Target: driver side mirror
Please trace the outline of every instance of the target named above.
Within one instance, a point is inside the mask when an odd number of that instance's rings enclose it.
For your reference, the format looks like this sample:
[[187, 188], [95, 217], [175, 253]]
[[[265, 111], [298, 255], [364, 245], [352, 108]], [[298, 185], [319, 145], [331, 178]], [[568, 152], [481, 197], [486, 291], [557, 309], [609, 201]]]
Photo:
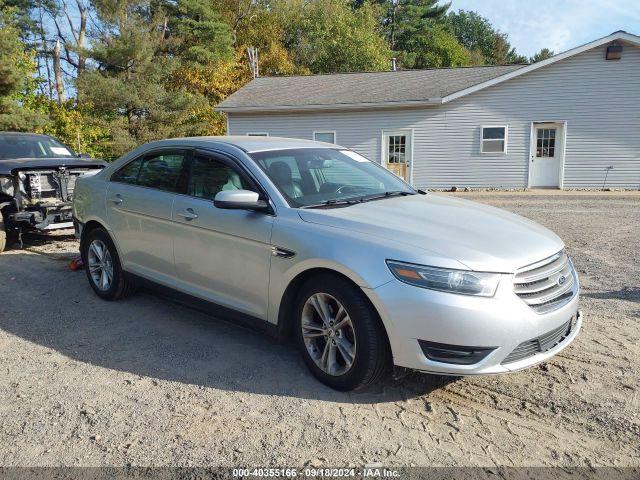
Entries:
[[247, 190], [224, 190], [217, 193], [214, 199], [214, 203], [215, 207], [223, 209], [237, 209], [242, 210], [265, 211], [269, 209], [269, 205], [264, 201], [259, 199], [259, 193]]

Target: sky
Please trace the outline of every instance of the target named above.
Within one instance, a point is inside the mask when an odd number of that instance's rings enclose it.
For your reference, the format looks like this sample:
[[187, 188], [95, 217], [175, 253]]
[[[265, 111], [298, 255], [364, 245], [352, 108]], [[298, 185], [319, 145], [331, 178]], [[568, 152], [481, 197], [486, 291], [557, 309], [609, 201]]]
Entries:
[[496, 28], [507, 34], [510, 42], [516, 49], [518, 53], [530, 56], [545, 47], [558, 53], [608, 35], [617, 30], [623, 30], [640, 36], [640, 0], [451, 0], [451, 9], [455, 11], [459, 9], [472, 10], [489, 19]]

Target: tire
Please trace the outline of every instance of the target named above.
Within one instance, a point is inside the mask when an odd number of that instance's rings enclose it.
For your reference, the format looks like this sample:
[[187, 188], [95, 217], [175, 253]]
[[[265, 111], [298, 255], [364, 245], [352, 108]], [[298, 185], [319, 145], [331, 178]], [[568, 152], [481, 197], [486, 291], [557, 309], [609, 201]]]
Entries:
[[[96, 294], [102, 299], [111, 301], [125, 298], [134, 292], [134, 285], [124, 274], [118, 254], [114, 244], [111, 238], [106, 230], [102, 228], [95, 228], [90, 231], [82, 243], [82, 249], [81, 254], [86, 274], [90, 285]], [[103, 256], [100, 268], [95, 267], [96, 261], [99, 261], [98, 251], [103, 250]], [[103, 272], [105, 272], [106, 276], [111, 278], [107, 286], [103, 281]], [[98, 274], [99, 279], [94, 278], [94, 274]], [[109, 270], [110, 265], [111, 276], [108, 274]]]
[[0, 214], [0, 253], [2, 253], [5, 249], [7, 245], [7, 235], [6, 226]]
[[[364, 294], [359, 288], [343, 278], [330, 274], [322, 274], [307, 281], [300, 290], [294, 308], [294, 324], [296, 340], [306, 365], [317, 379], [331, 388], [342, 391], [362, 389], [382, 379], [389, 371], [391, 356], [387, 336], [379, 316]], [[332, 325], [345, 324], [343, 328], [327, 335], [319, 332], [319, 326], [324, 325], [318, 311], [323, 300], [328, 305], [329, 317], [335, 319]], [[336, 353], [325, 356], [325, 351], [328, 347], [330, 353], [332, 347]], [[333, 357], [328, 366], [324, 359]], [[354, 351], [351, 363], [347, 360]], [[328, 345], [331, 338], [334, 346]], [[344, 309], [341, 314], [340, 306]]]

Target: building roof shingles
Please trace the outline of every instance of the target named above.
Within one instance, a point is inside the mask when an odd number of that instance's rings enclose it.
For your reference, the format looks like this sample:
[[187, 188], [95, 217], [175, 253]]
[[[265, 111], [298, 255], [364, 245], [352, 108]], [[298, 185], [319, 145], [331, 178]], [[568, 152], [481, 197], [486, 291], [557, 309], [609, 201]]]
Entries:
[[240, 89], [218, 105], [217, 109], [261, 110], [311, 107], [316, 106], [331, 106], [367, 104], [388, 104], [412, 102], [429, 102], [500, 76], [525, 66], [523, 65], [504, 65], [502, 66], [489, 66], [396, 71], [272, 77], [258, 77]]

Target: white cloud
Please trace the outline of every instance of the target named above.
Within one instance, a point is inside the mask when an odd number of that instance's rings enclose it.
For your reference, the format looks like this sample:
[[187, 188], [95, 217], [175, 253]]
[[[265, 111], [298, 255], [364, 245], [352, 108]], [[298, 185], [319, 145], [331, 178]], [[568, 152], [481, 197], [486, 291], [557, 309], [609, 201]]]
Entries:
[[489, 19], [496, 28], [508, 34], [510, 42], [520, 53], [530, 56], [545, 46], [558, 53], [607, 35], [618, 30], [625, 30], [631, 33], [640, 34], [640, 0], [537, 0], [533, 1], [523, 0], [452, 0], [452, 10], [462, 9], [475, 11]]

